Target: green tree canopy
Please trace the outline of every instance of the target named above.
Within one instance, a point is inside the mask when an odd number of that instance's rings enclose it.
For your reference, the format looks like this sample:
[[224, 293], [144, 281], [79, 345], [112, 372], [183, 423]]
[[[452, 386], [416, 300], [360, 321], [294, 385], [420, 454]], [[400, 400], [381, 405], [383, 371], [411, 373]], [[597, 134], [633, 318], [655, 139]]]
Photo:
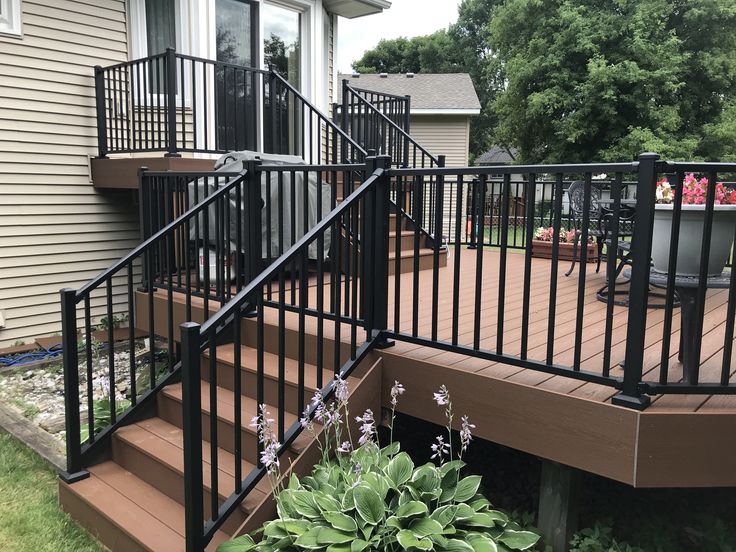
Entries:
[[493, 108], [499, 122], [497, 132], [501, 141], [519, 147], [524, 162], [568, 162], [630, 159], [642, 151], [656, 151], [668, 158], [713, 158], [733, 155], [736, 128], [734, 97], [736, 78], [736, 2], [730, 0], [507, 0], [494, 16], [488, 28], [490, 44], [504, 68], [507, 84], [497, 97]]
[[361, 59], [353, 63], [353, 68], [362, 73], [404, 73], [408, 72], [423, 73], [446, 73], [467, 72], [471, 76], [482, 106], [481, 114], [473, 119], [471, 126], [471, 154], [478, 155], [486, 151], [495, 140], [493, 134], [496, 122], [492, 109], [493, 100], [500, 83], [498, 66], [494, 62], [487, 40], [487, 28], [491, 13], [503, 0], [463, 0], [459, 8], [458, 21], [447, 28], [425, 36], [380, 41], [374, 49], [366, 52]]

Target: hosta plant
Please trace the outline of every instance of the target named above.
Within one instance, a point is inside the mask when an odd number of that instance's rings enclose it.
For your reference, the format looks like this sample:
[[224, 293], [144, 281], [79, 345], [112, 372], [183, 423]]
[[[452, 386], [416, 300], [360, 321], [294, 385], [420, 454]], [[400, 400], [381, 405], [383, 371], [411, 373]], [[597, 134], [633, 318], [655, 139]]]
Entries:
[[[376, 442], [376, 429], [372, 412], [368, 411], [355, 419], [360, 425], [360, 436], [357, 447], [353, 447], [349, 427], [343, 422], [348, 415], [346, 382], [335, 381], [336, 399], [328, 408], [317, 395], [312, 404], [312, 414], [325, 427], [320, 444], [323, 451], [322, 461], [316, 465], [311, 475], [300, 479], [292, 474], [284, 488], [279, 482], [278, 460], [266, 454], [269, 445], [276, 444], [270, 432], [268, 413], [263, 409], [255, 421], [266, 448], [262, 461], [266, 464], [276, 499], [278, 519], [268, 522], [254, 535], [241, 536], [220, 546], [219, 552], [257, 552], [314, 550], [330, 552], [393, 551], [504, 552], [533, 549], [539, 539], [537, 534], [524, 530], [504, 513], [495, 509], [479, 491], [481, 476], [462, 474], [465, 464], [461, 459], [472, 439], [473, 424], [463, 415], [459, 444], [453, 448], [451, 428], [453, 412], [449, 391], [443, 386], [433, 399], [444, 408], [447, 421], [447, 440], [441, 435], [432, 446], [433, 458], [439, 462], [415, 466], [408, 454], [400, 451], [400, 443], [393, 442], [381, 449]], [[397, 381], [391, 392], [391, 429], [399, 395], [403, 393], [403, 388]], [[313, 432], [313, 424], [305, 417], [302, 424]]]

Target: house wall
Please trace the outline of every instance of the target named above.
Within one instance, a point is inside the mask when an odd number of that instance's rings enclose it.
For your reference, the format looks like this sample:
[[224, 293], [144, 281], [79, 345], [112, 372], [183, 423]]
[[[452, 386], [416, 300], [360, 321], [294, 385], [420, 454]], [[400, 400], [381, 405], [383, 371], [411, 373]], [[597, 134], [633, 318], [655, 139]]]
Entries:
[[59, 331], [59, 289], [66, 286], [79, 287], [137, 244], [138, 238], [137, 208], [130, 192], [96, 192], [89, 178], [88, 155], [96, 155], [96, 134], [92, 67], [127, 60], [125, 0], [22, 0], [23, 38], [0, 37], [0, 309], [5, 315], [5, 327], [0, 329], [0, 346]]
[[469, 146], [470, 118], [466, 116], [440, 115], [411, 115], [411, 134], [417, 142], [435, 156], [446, 155], [446, 166], [468, 166]]

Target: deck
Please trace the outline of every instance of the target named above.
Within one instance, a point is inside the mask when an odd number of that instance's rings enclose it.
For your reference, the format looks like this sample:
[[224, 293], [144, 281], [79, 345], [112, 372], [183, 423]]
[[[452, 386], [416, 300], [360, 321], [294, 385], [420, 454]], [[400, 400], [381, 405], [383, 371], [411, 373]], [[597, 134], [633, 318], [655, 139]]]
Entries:
[[[404, 413], [443, 424], [443, 412], [431, 402], [432, 392], [445, 383], [454, 397], [457, 411], [470, 415], [480, 437], [639, 487], [736, 486], [736, 441], [726, 437], [736, 432], [736, 396], [683, 395], [656, 395], [643, 413], [611, 404], [616, 388], [398, 341], [394, 347], [373, 354], [383, 357], [383, 402], [387, 405], [388, 389], [396, 378], [408, 388], [398, 408]], [[594, 263], [586, 266], [580, 369], [601, 373], [606, 325], [606, 304], [597, 300], [595, 293], [605, 283], [604, 268], [596, 275]], [[569, 264], [561, 260], [557, 280], [554, 363], [572, 367], [579, 273], [564, 277]], [[551, 283], [551, 260], [533, 259], [527, 357], [537, 360], [545, 360]], [[708, 291], [700, 381], [717, 381], [721, 364], [727, 290]], [[524, 262], [524, 254], [508, 252], [504, 336], [504, 352], [517, 355], [520, 351]], [[490, 249], [483, 252], [480, 346], [491, 351], [496, 347], [499, 251]], [[460, 256], [459, 344], [473, 345], [476, 251], [461, 248]], [[447, 266], [439, 270], [437, 338], [449, 340], [452, 336], [454, 250], [450, 251]], [[644, 379], [657, 380], [662, 347], [664, 310], [652, 309], [648, 311]], [[625, 356], [628, 308], [615, 306], [612, 320], [611, 375], [624, 376], [619, 364]], [[432, 322], [432, 270], [419, 271], [418, 335], [430, 336]], [[400, 274], [399, 331], [411, 334], [414, 297], [411, 292], [414, 273]], [[679, 313], [676, 308], [672, 325], [670, 381], [682, 374], [676, 355], [679, 338]], [[395, 328], [395, 276], [390, 277], [389, 327]], [[307, 332], [314, 332], [314, 325], [307, 323]]]

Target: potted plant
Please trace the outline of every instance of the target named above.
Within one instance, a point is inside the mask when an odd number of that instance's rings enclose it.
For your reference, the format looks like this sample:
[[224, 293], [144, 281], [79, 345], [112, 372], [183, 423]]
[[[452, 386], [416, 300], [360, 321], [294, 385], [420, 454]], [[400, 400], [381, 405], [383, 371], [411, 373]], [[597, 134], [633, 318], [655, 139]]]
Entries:
[[[552, 259], [553, 238], [555, 232], [553, 227], [546, 228], [542, 226], [536, 230], [532, 244], [532, 257]], [[570, 230], [560, 229], [559, 240], [558, 260], [572, 260], [573, 258], [575, 243], [575, 230]], [[587, 256], [589, 262], [594, 262], [596, 259], [596, 250], [590, 239], [587, 245], [588, 249]], [[581, 256], [581, 250], [577, 251], [578, 260]]]
[[[676, 268], [677, 276], [695, 277], [700, 274], [701, 259], [706, 197], [709, 182], [707, 178], [697, 179], [691, 172], [683, 180], [683, 191]], [[736, 220], [736, 190], [729, 189], [719, 182], [716, 186], [710, 249], [708, 261], [708, 277], [714, 277], [722, 273], [732, 250]], [[652, 252], [653, 270], [662, 273], [668, 273], [675, 191], [665, 177], [657, 183]]]

